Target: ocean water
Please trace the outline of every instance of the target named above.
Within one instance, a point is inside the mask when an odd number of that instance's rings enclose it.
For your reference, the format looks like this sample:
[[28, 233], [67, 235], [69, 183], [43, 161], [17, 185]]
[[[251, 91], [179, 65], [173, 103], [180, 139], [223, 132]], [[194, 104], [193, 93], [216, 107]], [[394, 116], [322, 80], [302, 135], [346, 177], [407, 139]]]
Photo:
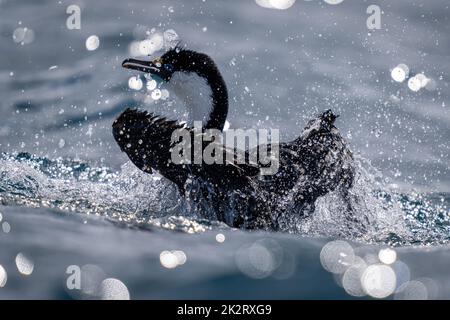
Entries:
[[[345, 1], [334, 6], [320, 0], [309, 1], [297, 0], [291, 8], [280, 10], [263, 8], [254, 1], [110, 1], [0, 0], [0, 120], [0, 299], [26, 298], [87, 299], [97, 298], [216, 299], [224, 298], [307, 299], [395, 298], [450, 299], [450, 257], [449, 92], [450, 5], [447, 0], [412, 1]], [[341, 116], [336, 123], [356, 156], [358, 172], [353, 194], [358, 214], [355, 220], [346, 216], [336, 193], [318, 199], [313, 217], [293, 223], [281, 232], [235, 230], [219, 222], [185, 214], [183, 200], [173, 186], [158, 175], [146, 175], [135, 168], [115, 143], [111, 131], [112, 122], [128, 105], [175, 116], [183, 116], [183, 107], [172, 98], [153, 101], [146, 90], [129, 89], [129, 78], [138, 74], [120, 68], [122, 60], [133, 55], [133, 42], [160, 34], [173, 29], [181, 41], [191, 49], [208, 53], [217, 63], [227, 83], [230, 97], [229, 121], [232, 128], [279, 128], [283, 141], [297, 137], [308, 120], [329, 107]], [[416, 93], [408, 87], [408, 79], [401, 83], [393, 81], [390, 70], [402, 63], [407, 65], [411, 76], [422, 73], [436, 83], [435, 88], [423, 88]], [[81, 30], [68, 30], [66, 7], [75, 4], [81, 8]], [[381, 30], [367, 29], [367, 6], [374, 4], [381, 8]], [[101, 42], [96, 50], [86, 50], [86, 39], [95, 34]], [[70, 289], [72, 271], [81, 270], [80, 287]]]

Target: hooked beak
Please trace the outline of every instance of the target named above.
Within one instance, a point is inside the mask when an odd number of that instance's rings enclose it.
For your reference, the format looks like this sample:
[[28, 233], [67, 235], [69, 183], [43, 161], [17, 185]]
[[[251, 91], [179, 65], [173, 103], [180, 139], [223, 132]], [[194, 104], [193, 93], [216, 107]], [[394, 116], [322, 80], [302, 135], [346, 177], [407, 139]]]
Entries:
[[124, 68], [141, 71], [142, 72], [146, 73], [150, 73], [151, 75], [155, 75], [161, 78], [166, 81], [170, 80], [170, 75], [168, 71], [159, 63], [157, 64], [153, 61], [146, 61], [135, 59], [130, 58], [123, 61], [122, 66]]

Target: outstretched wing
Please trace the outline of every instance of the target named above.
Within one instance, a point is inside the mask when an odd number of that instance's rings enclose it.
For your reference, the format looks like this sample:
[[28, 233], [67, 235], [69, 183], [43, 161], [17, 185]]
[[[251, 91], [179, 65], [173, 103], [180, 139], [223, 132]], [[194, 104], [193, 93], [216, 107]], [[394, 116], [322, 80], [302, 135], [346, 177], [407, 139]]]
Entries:
[[[216, 152], [222, 152], [224, 162], [207, 164], [202, 161], [200, 165], [192, 163], [193, 158], [195, 135], [204, 133], [195, 133], [193, 129], [184, 126], [176, 122], [147, 112], [134, 109], [126, 109], [115, 121], [113, 125], [113, 135], [121, 150], [127, 154], [130, 159], [137, 167], [145, 172], [150, 173], [155, 169], [164, 176], [175, 183], [182, 189], [188, 177], [201, 178], [214, 184], [235, 187], [243, 183], [247, 183], [247, 179], [259, 174], [259, 167], [248, 164], [238, 164], [228, 159], [236, 159], [237, 155], [231, 150], [224, 148], [217, 142]], [[180, 137], [179, 130], [184, 131], [182, 135], [191, 139], [186, 142], [191, 144], [190, 162], [174, 163], [172, 154], [179, 140], [173, 138], [176, 131]], [[207, 144], [203, 143], [202, 152]]]

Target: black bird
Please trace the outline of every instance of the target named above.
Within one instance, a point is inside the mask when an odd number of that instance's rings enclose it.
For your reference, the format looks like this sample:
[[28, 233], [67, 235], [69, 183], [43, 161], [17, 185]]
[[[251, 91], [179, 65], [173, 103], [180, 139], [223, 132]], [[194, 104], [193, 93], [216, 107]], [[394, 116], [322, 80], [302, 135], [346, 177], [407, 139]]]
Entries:
[[[252, 229], [258, 228], [278, 230], [289, 215], [309, 216], [314, 210], [314, 204], [317, 198], [335, 190], [340, 190], [345, 197], [353, 184], [354, 176], [353, 156], [334, 123], [337, 117], [329, 110], [309, 122], [300, 136], [293, 141], [278, 144], [279, 154], [279, 169], [274, 175], [261, 175], [261, 170], [268, 166], [259, 163], [255, 164], [247, 161], [243, 164], [230, 161], [220, 164], [195, 164], [191, 163], [175, 164], [170, 160], [174, 145], [171, 134], [176, 130], [187, 130], [192, 137], [199, 134], [204, 134], [209, 129], [223, 130], [228, 111], [228, 95], [226, 85], [216, 65], [208, 55], [177, 47], [168, 51], [161, 57], [151, 61], [128, 59], [123, 62], [122, 67], [144, 72], [160, 78], [186, 105], [190, 112], [190, 122], [186, 125], [145, 111], [126, 109], [113, 123], [113, 135], [122, 150], [138, 168], [145, 172], [150, 173], [155, 170], [177, 185], [182, 194], [189, 198], [193, 211], [205, 216], [222, 221], [233, 227]], [[191, 126], [191, 120], [202, 121], [203, 129], [197, 133]], [[223, 148], [217, 152], [223, 152], [224, 158], [232, 152], [231, 159], [239, 157], [236, 151]], [[211, 143], [218, 143], [215, 141], [202, 144], [202, 151]], [[244, 158], [248, 160], [250, 151], [245, 151]], [[267, 145], [269, 150], [275, 146]]]

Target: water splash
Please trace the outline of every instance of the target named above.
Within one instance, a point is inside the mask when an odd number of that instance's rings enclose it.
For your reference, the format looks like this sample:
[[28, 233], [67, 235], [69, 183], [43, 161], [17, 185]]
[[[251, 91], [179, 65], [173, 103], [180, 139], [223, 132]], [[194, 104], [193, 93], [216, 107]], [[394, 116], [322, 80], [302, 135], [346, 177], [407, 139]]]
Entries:
[[[202, 232], [212, 229], [228, 228], [223, 224], [212, 220], [215, 215], [201, 216], [194, 214], [190, 204], [181, 197], [175, 186], [157, 174], [150, 175], [141, 172], [130, 162], [124, 164], [119, 172], [114, 172], [106, 167], [94, 167], [79, 161], [59, 158], [54, 160], [34, 156], [26, 153], [0, 155], [0, 203], [4, 205], [17, 205], [31, 207], [44, 207], [57, 208], [64, 211], [105, 217], [110, 220], [127, 226], [147, 229], [155, 227], [192, 233]], [[310, 236], [339, 238], [367, 243], [383, 243], [391, 245], [419, 244], [426, 246], [450, 241], [450, 223], [449, 212], [450, 196], [446, 194], [425, 195], [412, 192], [408, 194], [400, 194], [388, 189], [381, 174], [371, 166], [367, 160], [357, 158], [356, 163], [358, 168], [355, 183], [347, 196], [351, 207], [338, 191], [317, 199], [314, 213], [308, 217], [294, 217], [285, 223], [284, 231]]]
[[205, 231], [212, 226], [202, 221], [198, 221], [180, 216], [180, 209], [182, 200], [174, 186], [157, 175], [148, 175], [141, 172], [130, 163], [123, 165], [120, 172], [114, 172], [106, 167], [92, 167], [82, 162], [59, 158], [55, 160], [51, 160], [34, 156], [27, 153], [14, 154], [4, 154], [0, 156], [0, 203], [4, 205], [18, 205], [30, 207], [42, 207], [57, 208], [64, 211], [83, 213], [89, 215], [103, 216], [115, 222], [120, 222], [130, 226], [137, 226], [145, 228], [151, 226], [184, 231], [189, 233]]
[[450, 195], [440, 194], [398, 193], [388, 187], [381, 173], [372, 166], [368, 160], [357, 156], [356, 160], [358, 168], [354, 186], [350, 191], [351, 214], [346, 210], [348, 205], [343, 200], [341, 195], [337, 192], [331, 193], [319, 199], [316, 203], [316, 209], [310, 220], [302, 225], [302, 230], [309, 234], [322, 234], [324, 229], [328, 231], [328, 236], [369, 243], [383, 243], [393, 246], [413, 244], [423, 245], [447, 243], [450, 239]]

